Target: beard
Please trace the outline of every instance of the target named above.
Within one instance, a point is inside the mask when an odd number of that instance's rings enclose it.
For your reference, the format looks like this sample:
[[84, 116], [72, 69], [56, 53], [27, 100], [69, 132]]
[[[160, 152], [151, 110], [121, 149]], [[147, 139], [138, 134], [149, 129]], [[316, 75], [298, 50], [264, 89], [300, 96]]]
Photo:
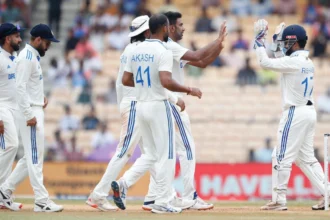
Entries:
[[290, 56], [293, 52], [292, 47], [291, 47], [286, 51], [285, 55]]
[[36, 49], [41, 57], [43, 57], [45, 55], [46, 51], [47, 50], [43, 49], [41, 45], [37, 48]]
[[20, 47], [20, 45], [18, 44], [13, 43], [15, 42], [11, 42], [10, 45], [14, 51], [18, 51]]
[[168, 42], [169, 36], [167, 32], [165, 36], [164, 34], [163, 40], [164, 42]]

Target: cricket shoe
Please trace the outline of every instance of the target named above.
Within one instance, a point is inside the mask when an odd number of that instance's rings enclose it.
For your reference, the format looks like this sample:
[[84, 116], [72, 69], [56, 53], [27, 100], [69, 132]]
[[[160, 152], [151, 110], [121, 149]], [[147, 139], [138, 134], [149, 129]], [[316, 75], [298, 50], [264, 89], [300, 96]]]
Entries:
[[91, 193], [86, 202], [86, 204], [94, 208], [98, 209], [102, 211], [117, 211], [118, 209], [118, 208], [110, 204], [108, 200], [105, 197], [101, 198], [95, 198], [94, 194], [92, 193]]
[[55, 204], [52, 200], [49, 200], [45, 203], [35, 203], [34, 206], [34, 212], [61, 212], [63, 210], [63, 206]]
[[[312, 210], [324, 210], [325, 208], [325, 200], [323, 197], [319, 202], [318, 204], [312, 206]], [[330, 203], [329, 206], [330, 208]]]
[[284, 211], [288, 210], [286, 204], [282, 204], [275, 202], [271, 201], [269, 202], [264, 206], [261, 207], [260, 210], [269, 210], [280, 211]]
[[[23, 205], [24, 204], [20, 203], [13, 202], [15, 206], [19, 207], [19, 209], [22, 209]], [[0, 203], [0, 209], [8, 209], [1, 201]]]
[[20, 203], [15, 203], [13, 198], [12, 195], [6, 194], [5, 191], [4, 191], [0, 189], [0, 201], [1, 209], [9, 209], [13, 211], [18, 211], [22, 208], [22, 204]]
[[182, 209], [181, 208], [177, 208], [172, 206], [168, 204], [169, 205], [163, 206], [154, 204], [152, 209], [151, 211], [152, 213], [161, 214], [177, 214], [182, 212]]
[[151, 211], [153, 208], [153, 204], [154, 206], [155, 201], [147, 201], [149, 202], [144, 202], [144, 203], [142, 207], [143, 210], [146, 211]]
[[177, 208], [181, 208], [183, 210], [193, 207], [196, 204], [197, 200], [189, 200], [180, 198], [176, 196], [170, 201], [170, 205]]
[[118, 180], [120, 181], [114, 181], [111, 183], [111, 187], [113, 191], [114, 194], [113, 195], [114, 202], [118, 208], [122, 209], [120, 210], [125, 210], [126, 208], [126, 199], [127, 189], [122, 182], [122, 181]]
[[205, 210], [209, 210], [214, 208], [214, 205], [212, 204], [207, 203], [200, 198], [198, 196], [195, 200], [195, 204], [188, 209], [195, 210], [200, 210], [198, 211]]

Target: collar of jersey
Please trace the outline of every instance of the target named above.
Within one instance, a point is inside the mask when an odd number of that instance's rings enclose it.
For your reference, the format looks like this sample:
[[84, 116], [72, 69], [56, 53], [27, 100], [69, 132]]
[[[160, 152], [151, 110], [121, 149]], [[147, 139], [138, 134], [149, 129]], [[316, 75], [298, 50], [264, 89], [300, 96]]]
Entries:
[[11, 54], [5, 50], [1, 47], [0, 46], [1, 53], [3, 53], [6, 57], [10, 58], [8, 57], [13, 56], [17, 57], [17, 52], [15, 51], [14, 50], [13, 54]]
[[289, 56], [292, 57], [293, 57], [301, 55], [308, 57], [309, 55], [309, 51], [307, 50], [300, 50], [296, 51]]
[[158, 39], [146, 39], [146, 41], [153, 42], [158, 42], [163, 44], [163, 41], [161, 41]]
[[40, 55], [38, 51], [33, 47], [29, 44], [27, 42], [26, 47], [26, 48], [32, 51], [32, 52], [35, 56], [39, 56], [40, 58]]

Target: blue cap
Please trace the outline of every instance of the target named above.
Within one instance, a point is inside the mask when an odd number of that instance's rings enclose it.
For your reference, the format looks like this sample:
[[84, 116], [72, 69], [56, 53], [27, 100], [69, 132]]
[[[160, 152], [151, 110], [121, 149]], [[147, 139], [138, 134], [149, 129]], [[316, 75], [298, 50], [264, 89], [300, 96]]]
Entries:
[[14, 26], [16, 25], [9, 23], [4, 23], [0, 25], [0, 38], [2, 38], [18, 32], [25, 30], [26, 29], [20, 28], [20, 26], [18, 25]]
[[47, 40], [54, 42], [61, 42], [55, 38], [53, 33], [48, 25], [44, 24], [39, 24], [35, 26], [34, 26], [30, 32], [31, 36], [36, 37], [40, 37]]

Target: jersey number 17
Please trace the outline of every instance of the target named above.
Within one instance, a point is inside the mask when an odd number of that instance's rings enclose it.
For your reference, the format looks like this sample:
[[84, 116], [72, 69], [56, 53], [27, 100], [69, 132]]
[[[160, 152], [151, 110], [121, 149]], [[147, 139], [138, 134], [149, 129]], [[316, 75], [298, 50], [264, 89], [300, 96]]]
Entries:
[[[301, 84], [304, 85], [305, 85], [304, 93], [304, 97], [306, 97], [307, 92], [308, 88], [309, 83], [308, 85], [309, 80], [313, 80], [313, 79], [312, 75], [311, 77], [307, 77], [303, 80]], [[310, 91], [309, 96], [311, 96], [313, 91], [313, 86]]]

